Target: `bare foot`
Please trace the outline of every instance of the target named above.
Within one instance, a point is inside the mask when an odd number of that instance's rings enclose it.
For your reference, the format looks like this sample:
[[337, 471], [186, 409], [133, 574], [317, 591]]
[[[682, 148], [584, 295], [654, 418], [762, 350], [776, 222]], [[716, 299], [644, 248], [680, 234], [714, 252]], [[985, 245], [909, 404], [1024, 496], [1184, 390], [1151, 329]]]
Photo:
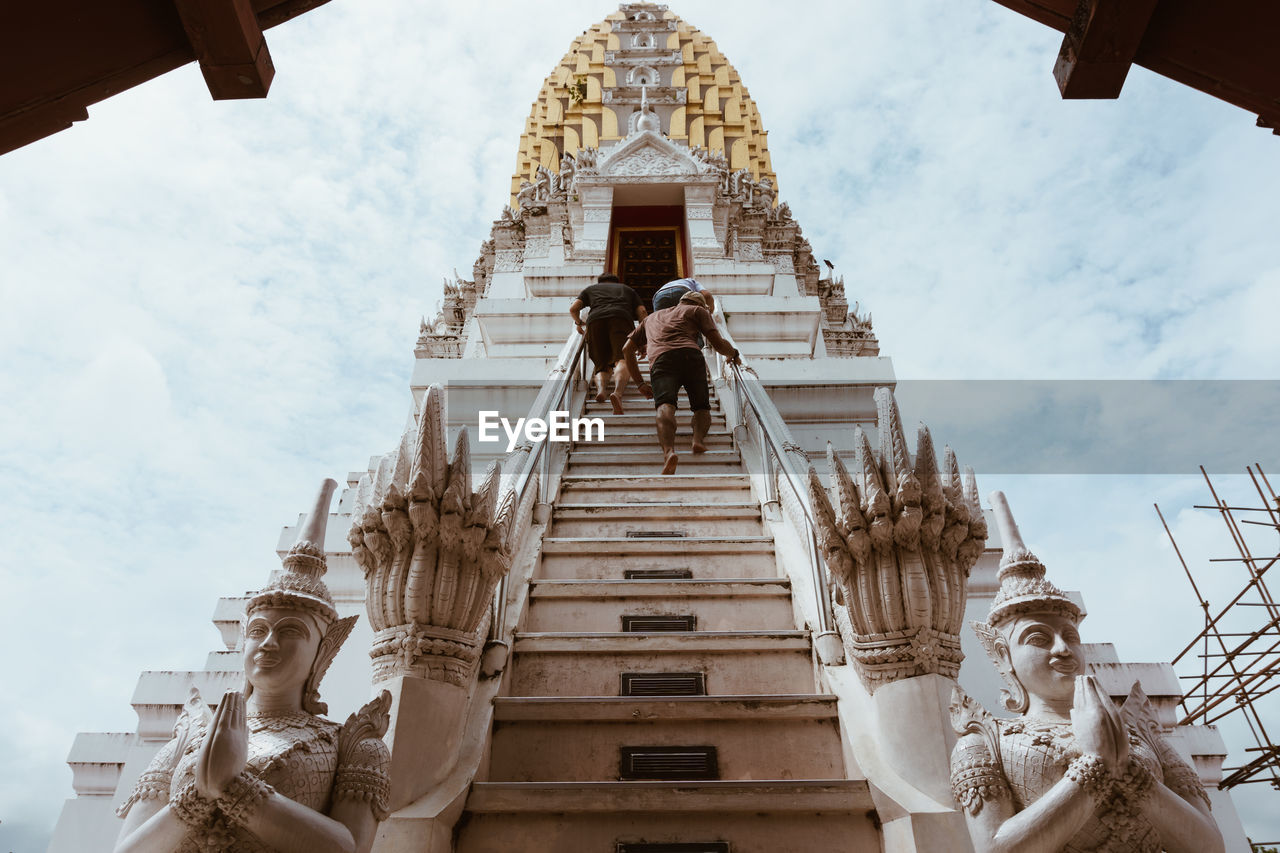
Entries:
[[694, 454], [706, 453], [707, 449], [706, 445], [699, 441], [693, 441], [691, 449]]
[[600, 390], [595, 396], [595, 401], [599, 403], [604, 403], [607, 397], [605, 390]]
[[617, 415], [621, 415], [625, 413], [623, 407], [621, 398], [616, 392], [609, 397], [611, 404], [612, 402], [613, 413]]
[[665, 456], [665, 462], [662, 471], [662, 475], [669, 475], [674, 474], [678, 464], [678, 456], [674, 451], [670, 451]]

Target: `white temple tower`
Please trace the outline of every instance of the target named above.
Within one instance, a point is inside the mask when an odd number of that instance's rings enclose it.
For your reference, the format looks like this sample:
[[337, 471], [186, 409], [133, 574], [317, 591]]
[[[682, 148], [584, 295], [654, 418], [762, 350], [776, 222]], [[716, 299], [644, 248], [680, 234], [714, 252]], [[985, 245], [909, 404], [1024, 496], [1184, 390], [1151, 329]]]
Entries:
[[[579, 36], [541, 88], [520, 141], [511, 205], [494, 224], [468, 279], [449, 282], [443, 308], [418, 337], [406, 442], [349, 476], [326, 539], [329, 587], [342, 615], [362, 615], [323, 686], [334, 719], [342, 719], [382, 686], [394, 694], [392, 814], [379, 830], [375, 851], [734, 851], [971, 851], [949, 784], [949, 694], [960, 664], [959, 615], [982, 616], [994, 591], [1000, 543], [981, 540], [982, 512], [950, 456], [936, 458], [931, 475], [951, 508], [968, 519], [967, 588], [955, 585], [929, 624], [858, 631], [824, 558], [821, 502], [814, 499], [810, 459], [825, 481], [828, 444], [849, 468], [861, 463], [859, 428], [894, 486], [935, 457], [932, 443], [906, 443], [891, 391], [896, 379], [866, 317], [851, 312], [842, 281], [819, 263], [779, 189], [760, 115], [736, 72], [711, 40], [660, 5], [633, 2]], [[346, 533], [383, 507], [403, 480], [410, 448], [434, 411], [428, 388], [442, 385], [449, 446], [467, 426], [475, 469], [498, 459], [513, 507], [509, 573], [491, 610], [477, 625], [372, 623], [365, 578]], [[634, 394], [618, 416], [588, 398], [580, 375], [581, 343], [565, 313], [574, 297], [604, 271], [616, 272], [646, 299], [666, 280], [693, 275], [720, 301], [717, 319], [752, 371], [737, 374], [707, 350], [716, 401], [707, 454], [684, 457], [677, 475], [661, 478], [650, 405]], [[164, 740], [193, 683], [210, 701], [240, 683], [242, 596], [219, 600], [213, 617], [224, 644], [193, 672], [143, 673], [133, 698], [140, 722], [133, 734], [80, 734], [69, 755], [77, 795], [64, 808], [50, 851], [109, 852], [120, 824], [113, 813]], [[477, 442], [481, 410], [544, 417], [553, 409], [604, 420], [603, 442]], [[1167, 665], [1122, 665], [1106, 643], [1093, 645], [1093, 670], [1117, 698], [1138, 678], [1170, 726], [1179, 684]], [[1246, 849], [1230, 800], [1211, 787], [1225, 751], [1214, 730], [1195, 728], [1172, 736], [1209, 785], [1230, 851]], [[982, 699], [994, 693], [995, 674], [968, 637], [964, 686]], [[296, 532], [287, 527], [278, 542], [283, 554]]]

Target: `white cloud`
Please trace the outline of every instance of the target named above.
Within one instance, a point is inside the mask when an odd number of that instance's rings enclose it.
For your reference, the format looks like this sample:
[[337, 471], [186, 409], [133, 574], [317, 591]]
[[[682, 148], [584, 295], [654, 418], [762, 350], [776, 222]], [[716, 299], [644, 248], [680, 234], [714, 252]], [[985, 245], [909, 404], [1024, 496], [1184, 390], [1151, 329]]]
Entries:
[[[577, 0], [540, 15], [520, 6], [370, 2], [326, 5], [267, 34], [278, 72], [268, 100], [212, 103], [193, 65], [92, 107], [89, 121], [0, 159], [0, 396], [0, 535], [8, 545], [0, 572], [8, 606], [0, 638], [6, 649], [0, 735], [22, 773], [0, 780], [0, 839], [16, 850], [37, 849], [71, 787], [62, 762], [75, 730], [134, 727], [128, 700], [139, 669], [196, 667], [218, 640], [207, 620], [217, 596], [258, 585], [272, 564], [276, 531], [307, 501], [319, 476], [344, 473], [395, 443], [403, 421], [417, 316], [433, 312], [442, 278], [455, 267], [465, 275], [503, 204], [529, 104], [572, 38], [609, 10]], [[1060, 102], [1050, 74], [1059, 36], [994, 4], [793, 3], [782, 20], [772, 3], [690, 1], [671, 8], [717, 40], [760, 105], [782, 191], [820, 256], [834, 259], [903, 378], [1273, 378], [1277, 356], [1273, 201], [1280, 193], [1275, 141], [1245, 113], [1135, 68], [1118, 102]], [[1053, 481], [1010, 496], [1050, 565], [1068, 567], [1091, 603], [1090, 623], [1132, 658], [1169, 656], [1168, 625], [1107, 614], [1124, 596], [1141, 594], [1150, 581], [1115, 569], [1152, 562], [1162, 546], [1147, 509], [1154, 491], [1184, 505], [1201, 498], [1187, 483]], [[1170, 612], [1189, 619], [1168, 566]]]

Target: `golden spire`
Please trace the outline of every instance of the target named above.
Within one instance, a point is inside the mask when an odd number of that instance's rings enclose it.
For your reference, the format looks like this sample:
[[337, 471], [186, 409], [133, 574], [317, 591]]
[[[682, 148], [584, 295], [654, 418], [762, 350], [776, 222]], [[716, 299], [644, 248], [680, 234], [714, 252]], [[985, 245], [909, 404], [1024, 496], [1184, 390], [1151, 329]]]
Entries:
[[[512, 178], [512, 206], [522, 180], [534, 181], [539, 165], [557, 173], [563, 155], [611, 143], [627, 135], [628, 106], [610, 105], [611, 92], [628, 87], [623, 63], [608, 62], [611, 54], [639, 49], [651, 51], [657, 61], [679, 54], [670, 74], [670, 88], [686, 91], [684, 101], [676, 106], [665, 126], [672, 141], [723, 153], [731, 170], [747, 169], [755, 181], [768, 177], [777, 193], [778, 183], [767, 148], [767, 137], [757, 108], [735, 70], [711, 39], [670, 12], [645, 4], [626, 4], [573, 40], [570, 50], [546, 79], [531, 110], [520, 142], [516, 170]], [[655, 33], [652, 47], [643, 48], [634, 41], [637, 34], [627, 24], [628, 14], [639, 8], [652, 8], [664, 28]]]

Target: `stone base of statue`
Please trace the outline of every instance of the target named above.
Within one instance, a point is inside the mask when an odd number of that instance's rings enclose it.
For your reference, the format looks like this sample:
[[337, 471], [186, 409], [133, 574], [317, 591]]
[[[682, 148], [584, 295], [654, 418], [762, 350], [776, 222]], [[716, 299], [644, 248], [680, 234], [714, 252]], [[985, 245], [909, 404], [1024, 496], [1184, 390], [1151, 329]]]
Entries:
[[391, 752], [391, 778], [390, 809], [394, 811], [414, 802], [429, 792], [446, 777], [456, 762], [471, 691], [470, 687], [404, 674], [378, 684], [392, 695], [392, 724], [385, 738]]

